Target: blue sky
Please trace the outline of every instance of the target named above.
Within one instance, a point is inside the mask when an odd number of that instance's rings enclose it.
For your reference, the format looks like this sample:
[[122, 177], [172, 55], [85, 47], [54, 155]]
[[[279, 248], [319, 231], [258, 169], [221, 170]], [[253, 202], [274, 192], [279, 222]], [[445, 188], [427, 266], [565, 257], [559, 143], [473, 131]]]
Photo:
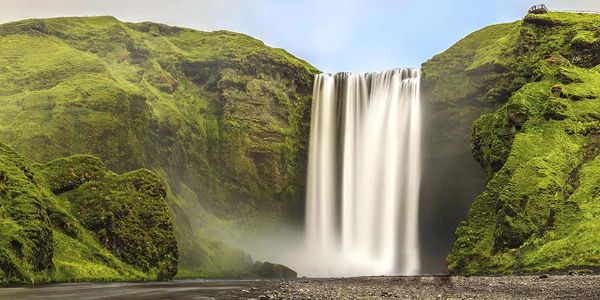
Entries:
[[[271, 46], [284, 48], [293, 54], [309, 62], [321, 70], [329, 72], [342, 71], [378, 71], [398, 67], [417, 67], [433, 55], [441, 52], [469, 33], [490, 24], [513, 21], [522, 18], [530, 6], [541, 1], [517, 0], [464, 0], [460, 1], [442, 0], [341, 0], [337, 1], [313, 0], [173, 0], [169, 1], [119, 0], [89, 1], [77, 0], [0, 0], [0, 23], [26, 18], [64, 16], [111, 15], [125, 21], [152, 21], [204, 30], [224, 29], [245, 33], [260, 39]], [[567, 9], [600, 10], [600, 0], [547, 0], [546, 5], [551, 9]]]

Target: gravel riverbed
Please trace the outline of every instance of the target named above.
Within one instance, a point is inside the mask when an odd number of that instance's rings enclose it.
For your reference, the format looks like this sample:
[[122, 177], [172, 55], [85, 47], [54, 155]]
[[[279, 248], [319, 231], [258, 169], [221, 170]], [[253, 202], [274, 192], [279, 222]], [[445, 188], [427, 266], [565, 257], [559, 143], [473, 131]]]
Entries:
[[458, 276], [427, 276], [405, 277], [368, 277], [324, 279], [301, 279], [290, 281], [275, 281], [260, 288], [252, 288], [228, 293], [226, 299], [385, 299], [389, 298], [406, 299], [600, 299], [600, 275], [537, 275], [531, 276], [464, 277]]

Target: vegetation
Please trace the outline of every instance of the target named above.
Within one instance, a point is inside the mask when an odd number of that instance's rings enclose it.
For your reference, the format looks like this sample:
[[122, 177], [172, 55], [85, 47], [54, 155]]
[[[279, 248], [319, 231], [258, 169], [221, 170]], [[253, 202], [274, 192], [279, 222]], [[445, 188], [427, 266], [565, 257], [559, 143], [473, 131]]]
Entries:
[[262, 278], [281, 279], [294, 279], [297, 277], [297, 273], [285, 266], [277, 264], [273, 264], [268, 262], [262, 262], [258, 261], [253, 265], [252, 272]]
[[[317, 70], [283, 50], [271, 48], [248, 36], [225, 31], [203, 32], [151, 23], [124, 23], [110, 17], [25, 20], [0, 26], [0, 140], [24, 156], [0, 145], [0, 277], [2, 281], [29, 282], [84, 280], [138, 280], [180, 277], [257, 275], [267, 277], [292, 277], [296, 274], [283, 266], [252, 261], [249, 255], [231, 246], [259, 230], [302, 215], [312, 79]], [[600, 50], [600, 16], [563, 13], [528, 15], [523, 21], [491, 26], [474, 33], [422, 66], [429, 132], [434, 130], [432, 148], [456, 158], [470, 141], [472, 153], [486, 173], [486, 189], [474, 202], [465, 221], [456, 229], [457, 239], [448, 258], [450, 271], [465, 274], [531, 272], [600, 267], [600, 181]]]
[[600, 267], [600, 237], [597, 233], [600, 228], [600, 189], [600, 103], [598, 97], [600, 53], [597, 48], [600, 43], [600, 16], [565, 13], [550, 13], [541, 15], [528, 15], [523, 21], [489, 27], [473, 34], [423, 66], [425, 79], [433, 88], [433, 99], [461, 112], [463, 103], [467, 103], [465, 110], [483, 103], [493, 111], [482, 115], [473, 125], [471, 143], [474, 156], [484, 169], [487, 179], [486, 190], [474, 201], [467, 218], [456, 231], [457, 239], [448, 258], [449, 270], [462, 274], [541, 272], [578, 268], [593, 269]]
[[99, 159], [93, 156], [79, 155], [55, 160], [43, 165], [32, 163], [0, 143], [0, 282], [38, 283], [55, 281], [172, 279], [177, 272], [178, 251], [171, 218], [165, 198], [165, 190], [157, 176], [150, 171], [140, 170], [121, 175], [109, 171]]
[[[248, 255], [229, 246], [235, 241], [283, 219], [300, 219], [303, 200], [306, 152], [313, 75], [317, 70], [283, 50], [271, 48], [246, 35], [224, 31], [204, 32], [152, 23], [123, 23], [111, 17], [33, 19], [0, 25], [0, 140], [33, 161], [44, 162], [70, 155], [87, 153], [100, 157], [112, 171], [123, 173], [144, 167], [157, 172], [164, 180], [180, 246], [182, 276], [229, 276], [247, 273], [253, 266]], [[86, 206], [88, 201], [78, 194], [109, 189], [109, 184], [86, 185], [83, 192], [67, 192], [70, 199], [79, 199], [73, 205]], [[119, 232], [121, 224], [96, 221], [85, 226], [102, 227], [106, 234]], [[110, 218], [101, 211], [89, 211], [91, 218]], [[142, 268], [162, 255], [159, 250], [148, 262], [139, 262]], [[58, 183], [52, 189], [68, 188], [76, 183]], [[154, 252], [148, 245], [136, 243], [135, 247]], [[125, 203], [130, 200], [116, 197], [114, 201]], [[68, 181], [68, 175], [57, 180]]]

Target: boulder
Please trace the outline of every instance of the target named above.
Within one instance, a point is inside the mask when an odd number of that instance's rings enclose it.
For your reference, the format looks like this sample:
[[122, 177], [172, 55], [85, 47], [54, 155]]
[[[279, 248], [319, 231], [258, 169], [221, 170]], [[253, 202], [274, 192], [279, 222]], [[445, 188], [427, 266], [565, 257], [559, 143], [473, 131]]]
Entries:
[[261, 278], [270, 279], [293, 279], [297, 278], [297, 273], [288, 267], [280, 264], [276, 264], [268, 262], [264, 262], [256, 261], [252, 269], [252, 273], [257, 276]]

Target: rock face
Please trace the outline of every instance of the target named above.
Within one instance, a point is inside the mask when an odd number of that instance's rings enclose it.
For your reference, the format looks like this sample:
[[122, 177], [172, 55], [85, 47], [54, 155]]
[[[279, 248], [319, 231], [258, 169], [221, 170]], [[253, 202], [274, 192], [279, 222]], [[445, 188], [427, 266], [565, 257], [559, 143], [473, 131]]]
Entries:
[[[281, 49], [273, 49], [248, 36], [225, 31], [203, 32], [151, 23], [124, 23], [110, 17], [28, 20], [0, 25], [0, 136], [0, 140], [28, 158], [38, 162], [46, 162], [59, 157], [87, 152], [101, 158], [112, 171], [127, 172], [143, 167], [153, 170], [165, 179], [169, 204], [174, 212], [181, 253], [181, 264], [189, 276], [225, 276], [247, 272], [253, 265], [248, 256], [224, 243], [276, 223], [284, 216], [288, 219], [298, 218], [302, 213], [307, 139], [314, 68]], [[118, 223], [88, 225], [103, 227], [106, 232], [117, 232]], [[97, 194], [108, 187], [97, 186]]]
[[473, 155], [483, 168], [487, 186], [471, 206], [467, 218], [456, 230], [457, 238], [448, 259], [450, 271], [465, 274], [526, 272], [541, 272], [574, 268], [596, 268], [600, 266], [600, 225], [597, 216], [600, 212], [598, 187], [600, 183], [600, 104], [598, 98], [600, 52], [596, 51], [599, 44], [600, 16], [563, 13], [551, 13], [542, 15], [529, 15], [519, 22], [488, 27], [467, 37], [444, 53], [423, 65], [424, 81], [432, 94], [433, 117], [454, 115], [456, 122], [451, 118], [448, 135], [464, 141], [466, 125], [483, 112], [471, 126], [471, 148]]
[[481, 115], [501, 105], [503, 95], [509, 95], [514, 88], [510, 89], [511, 74], [503, 65], [503, 61], [487, 57], [487, 51], [496, 51], [500, 54], [505, 52], [505, 36], [515, 36], [517, 23], [491, 26], [471, 34], [443, 53], [437, 55], [422, 65], [423, 139], [423, 166], [420, 208], [421, 248], [423, 252], [422, 271], [429, 273], [438, 273], [446, 271], [445, 259], [454, 241], [454, 231], [477, 195], [483, 191], [485, 183], [481, 168], [472, 157], [470, 146], [472, 124]]
[[10, 148], [0, 144], [0, 282], [21, 282], [32, 283], [54, 281], [172, 279], [177, 272], [178, 250], [172, 221], [165, 198], [166, 192], [158, 176], [146, 169], [118, 175], [108, 170], [98, 158], [86, 155], [80, 155], [54, 160], [44, 165], [35, 164], [13, 152]]

